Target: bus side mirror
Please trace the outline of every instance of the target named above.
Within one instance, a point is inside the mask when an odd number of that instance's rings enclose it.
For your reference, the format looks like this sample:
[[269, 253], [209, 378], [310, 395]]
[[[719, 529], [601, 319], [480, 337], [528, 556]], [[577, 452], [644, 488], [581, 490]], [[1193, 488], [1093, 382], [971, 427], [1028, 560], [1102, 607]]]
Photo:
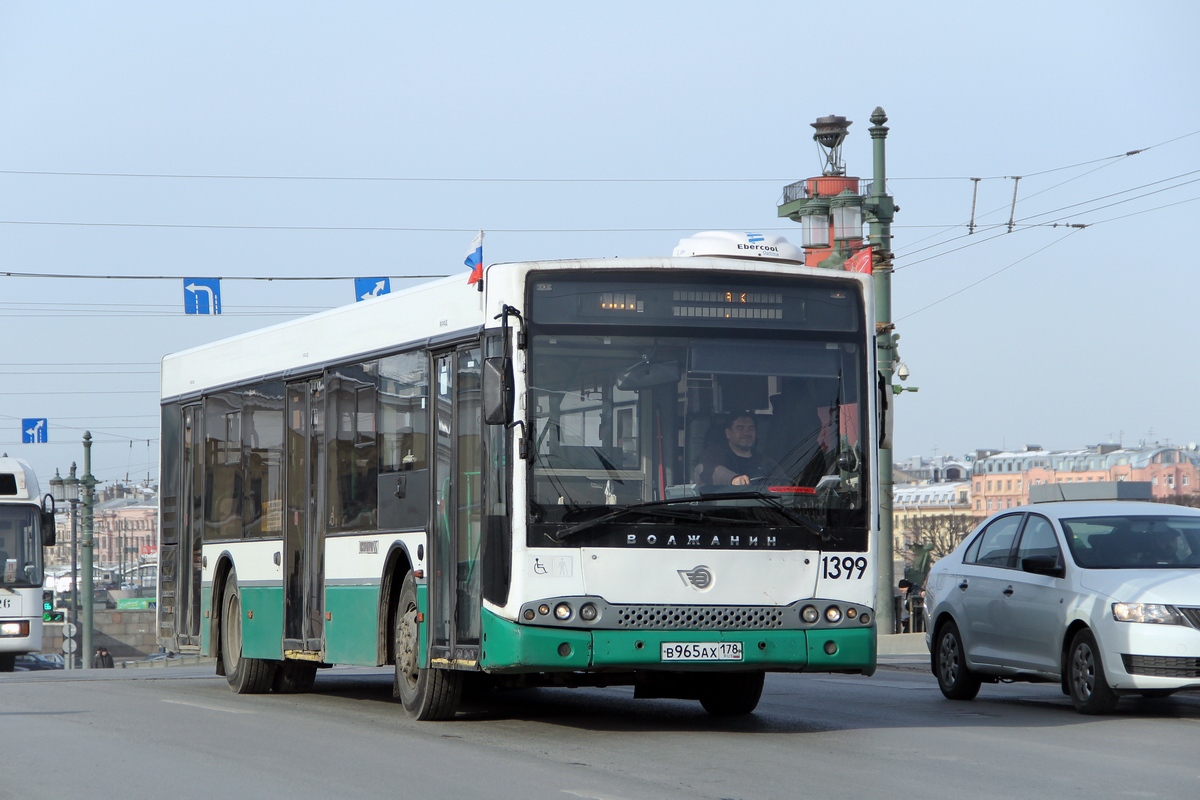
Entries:
[[501, 356], [484, 359], [482, 381], [483, 415], [484, 422], [489, 425], [508, 425], [512, 423], [514, 404], [514, 378], [511, 358]]
[[42, 499], [41, 519], [42, 547], [51, 547], [56, 545], [55, 502], [52, 495], [46, 494]]

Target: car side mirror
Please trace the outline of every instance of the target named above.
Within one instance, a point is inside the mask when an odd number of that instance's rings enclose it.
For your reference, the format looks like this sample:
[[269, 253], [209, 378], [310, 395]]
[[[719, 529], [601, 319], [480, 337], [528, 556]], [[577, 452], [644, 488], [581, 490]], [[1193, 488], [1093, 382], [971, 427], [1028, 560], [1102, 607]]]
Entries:
[[1029, 573], [1057, 577], [1063, 577], [1066, 571], [1059, 563], [1059, 558], [1055, 555], [1038, 554], [1024, 557], [1021, 562], [1022, 570]]

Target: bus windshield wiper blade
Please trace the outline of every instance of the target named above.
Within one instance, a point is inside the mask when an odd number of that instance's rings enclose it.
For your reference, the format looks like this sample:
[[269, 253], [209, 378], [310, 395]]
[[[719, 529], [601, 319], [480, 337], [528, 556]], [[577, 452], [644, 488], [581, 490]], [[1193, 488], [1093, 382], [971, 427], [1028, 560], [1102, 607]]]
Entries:
[[664, 508], [663, 505], [669, 505], [672, 501], [656, 501], [644, 504], [619, 508], [595, 518], [583, 521], [549, 535], [556, 541], [562, 541], [569, 537], [586, 530], [611, 521], [625, 515], [635, 513], [642, 513], [650, 516], [691, 521], [704, 521], [707, 515], [703, 510], [688, 510]]
[[[552, 539], [560, 542], [576, 534], [631, 513], [642, 513], [653, 516], [701, 522], [713, 518], [712, 509], [680, 509], [671, 507], [733, 499], [753, 499], [764, 503], [792, 523], [809, 530], [827, 541], [838, 539], [818, 523], [792, 511], [782, 504], [777, 498], [756, 491], [734, 491], [673, 498], [620, 508], [595, 518], [581, 522], [550, 535]], [[717, 519], [728, 524], [756, 524], [752, 521], [729, 519], [718, 515]]]
[[752, 499], [759, 500], [778, 512], [792, 523], [805, 528], [818, 535], [825, 541], [832, 540], [837, 541], [839, 538], [830, 533], [820, 524], [787, 508], [779, 499], [771, 495], [755, 491], [737, 491], [702, 495], [698, 498], [686, 498], [692, 500], [739, 499]]

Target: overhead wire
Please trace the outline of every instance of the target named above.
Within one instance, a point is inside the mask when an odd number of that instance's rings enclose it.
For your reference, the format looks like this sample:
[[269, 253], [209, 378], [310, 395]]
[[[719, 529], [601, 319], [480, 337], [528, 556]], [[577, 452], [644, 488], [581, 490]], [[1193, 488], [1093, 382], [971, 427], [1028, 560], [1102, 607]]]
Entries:
[[895, 322], [899, 322], [924, 311], [950, 299], [1010, 269], [1044, 251], [1068, 239], [1082, 230], [1073, 229], [1063, 236], [1001, 268], [992, 272], [973, 282], [945, 296], [894, 320]]
[[[37, 176], [207, 180], [237, 180], [383, 182], [436, 183], [590, 183], [603, 184], [618, 183], [755, 183], [789, 181], [791, 178], [769, 177], [668, 177], [656, 178], [634, 177], [550, 177], [466, 176], [279, 175], [263, 174], [148, 172], [64, 170], [32, 170], [0, 169], [0, 174]], [[1023, 174], [1028, 178], [1136, 155], [1158, 147], [1200, 134], [1200, 129], [1144, 147], [1086, 161]], [[888, 180], [954, 180], [971, 179], [962, 176], [899, 176]], [[980, 180], [1004, 179], [1012, 176], [987, 176]]]

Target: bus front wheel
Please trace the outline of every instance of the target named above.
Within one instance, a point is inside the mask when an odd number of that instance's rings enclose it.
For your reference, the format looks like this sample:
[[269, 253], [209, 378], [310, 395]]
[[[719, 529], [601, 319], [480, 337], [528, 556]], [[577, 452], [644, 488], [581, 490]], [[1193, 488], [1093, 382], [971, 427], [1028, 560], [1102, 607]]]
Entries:
[[415, 581], [411, 572], [405, 576], [398, 601], [393, 632], [393, 642], [395, 657], [395, 671], [393, 696], [400, 699], [408, 715], [417, 720], [445, 720], [454, 717], [461, 692], [462, 673], [432, 668], [423, 669], [419, 667], [418, 613]]
[[759, 703], [764, 686], [765, 672], [758, 671], [745, 673], [716, 673], [706, 677], [699, 699], [702, 706], [710, 714], [716, 716], [725, 716], [746, 715], [752, 713]]
[[286, 661], [277, 665], [273, 679], [272, 688], [274, 692], [289, 694], [310, 692], [313, 688], [318, 667], [316, 663]]
[[243, 615], [236, 573], [231, 570], [227, 578], [223, 592], [220, 636], [221, 656], [227, 682], [236, 694], [258, 694], [267, 692], [272, 685], [274, 663], [262, 659], [246, 658], [242, 656], [242, 623]]
[[0, 672], [13, 672], [15, 668], [15, 663], [16, 653], [0, 653]]

